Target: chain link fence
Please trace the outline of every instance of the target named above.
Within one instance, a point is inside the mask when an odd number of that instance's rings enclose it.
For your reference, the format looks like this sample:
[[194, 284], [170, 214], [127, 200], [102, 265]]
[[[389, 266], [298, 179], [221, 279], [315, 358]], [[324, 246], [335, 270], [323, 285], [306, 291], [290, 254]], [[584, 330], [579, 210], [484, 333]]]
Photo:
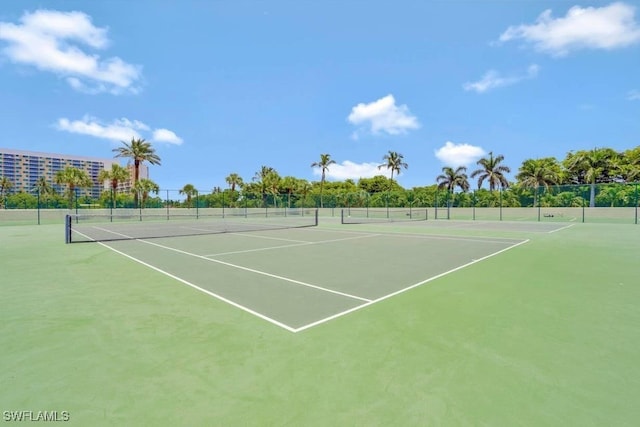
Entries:
[[171, 190], [141, 192], [136, 195], [105, 190], [98, 199], [94, 198], [80, 188], [71, 192], [42, 194], [36, 190], [30, 193], [0, 194], [0, 224], [34, 224], [63, 222], [66, 214], [93, 211], [97, 214], [111, 214], [136, 210], [152, 210], [168, 215], [197, 215], [218, 214], [228, 209], [260, 209], [321, 208], [320, 216], [339, 216], [341, 208], [428, 208], [429, 220], [569, 221], [579, 222], [638, 223], [638, 216], [640, 183], [624, 184], [569, 185], [529, 188], [515, 185], [507, 189], [491, 191], [484, 189], [467, 192], [452, 192], [432, 186], [406, 190], [371, 193], [363, 191], [342, 191], [297, 193], [293, 192], [282, 193], [266, 192], [254, 193], [226, 190], [210, 192]]

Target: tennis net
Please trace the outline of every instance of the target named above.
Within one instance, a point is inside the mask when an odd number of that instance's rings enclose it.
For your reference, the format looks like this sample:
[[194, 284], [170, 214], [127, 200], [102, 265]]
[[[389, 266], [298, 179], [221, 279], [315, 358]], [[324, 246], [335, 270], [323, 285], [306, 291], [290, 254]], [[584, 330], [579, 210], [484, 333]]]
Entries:
[[145, 239], [254, 231], [310, 227], [318, 225], [318, 209], [299, 208], [275, 209], [241, 209], [232, 213], [205, 216], [201, 215], [173, 215], [169, 217], [164, 215], [139, 213], [121, 214], [85, 214], [67, 215], [65, 222], [65, 240], [68, 243]]
[[426, 208], [343, 208], [341, 214], [341, 224], [348, 224], [376, 223], [385, 222], [395, 222], [418, 221], [423, 221], [428, 219], [428, 212]]

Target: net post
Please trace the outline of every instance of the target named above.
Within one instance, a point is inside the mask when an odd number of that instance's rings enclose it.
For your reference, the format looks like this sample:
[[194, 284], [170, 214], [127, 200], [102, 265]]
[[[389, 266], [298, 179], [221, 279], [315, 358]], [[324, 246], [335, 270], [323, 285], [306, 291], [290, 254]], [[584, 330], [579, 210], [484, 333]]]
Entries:
[[319, 210], [320, 209], [316, 208], [315, 213], [314, 225], [317, 226], [318, 226], [319, 222]]
[[71, 223], [72, 225], [71, 217], [68, 213], [66, 216], [65, 214], [65, 243], [67, 244], [71, 243]]
[[341, 224], [345, 224], [344, 219], [344, 209], [341, 209]]

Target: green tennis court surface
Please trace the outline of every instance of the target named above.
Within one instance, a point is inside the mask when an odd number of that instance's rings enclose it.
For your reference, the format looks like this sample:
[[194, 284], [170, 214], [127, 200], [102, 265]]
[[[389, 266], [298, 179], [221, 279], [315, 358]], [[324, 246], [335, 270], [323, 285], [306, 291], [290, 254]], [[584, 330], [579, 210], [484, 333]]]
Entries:
[[71, 425], [452, 425], [634, 425], [639, 416], [640, 295], [637, 262], [640, 257], [640, 228], [634, 225], [508, 222], [434, 221], [341, 225], [336, 218], [321, 218], [319, 227], [64, 245], [63, 225], [0, 226], [1, 291], [0, 330], [0, 410], [68, 410]]
[[205, 236], [111, 242], [105, 245], [134, 260], [193, 287], [291, 331], [296, 332], [377, 302], [459, 268], [521, 244], [521, 240], [433, 236], [329, 230], [315, 228], [226, 234], [214, 237]]

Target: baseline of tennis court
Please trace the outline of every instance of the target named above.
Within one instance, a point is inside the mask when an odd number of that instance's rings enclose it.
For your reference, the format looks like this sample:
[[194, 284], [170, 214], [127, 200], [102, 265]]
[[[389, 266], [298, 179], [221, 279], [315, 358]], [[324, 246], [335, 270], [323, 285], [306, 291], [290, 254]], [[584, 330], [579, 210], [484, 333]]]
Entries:
[[494, 221], [472, 220], [453, 220], [443, 219], [423, 221], [388, 221], [384, 219], [370, 218], [359, 218], [348, 224], [349, 227], [358, 227], [364, 225], [374, 225], [377, 227], [398, 228], [409, 229], [414, 228], [427, 229], [431, 228], [436, 229], [450, 229], [473, 230], [499, 232], [532, 233], [553, 233], [575, 225], [575, 223], [567, 222], [537, 222], [515, 221]]
[[126, 240], [100, 243], [118, 253], [185, 284], [292, 332], [298, 332], [347, 314], [421, 285], [527, 242], [523, 239], [395, 234], [358, 231], [351, 228], [347, 230], [311, 228], [273, 230], [151, 239]]

